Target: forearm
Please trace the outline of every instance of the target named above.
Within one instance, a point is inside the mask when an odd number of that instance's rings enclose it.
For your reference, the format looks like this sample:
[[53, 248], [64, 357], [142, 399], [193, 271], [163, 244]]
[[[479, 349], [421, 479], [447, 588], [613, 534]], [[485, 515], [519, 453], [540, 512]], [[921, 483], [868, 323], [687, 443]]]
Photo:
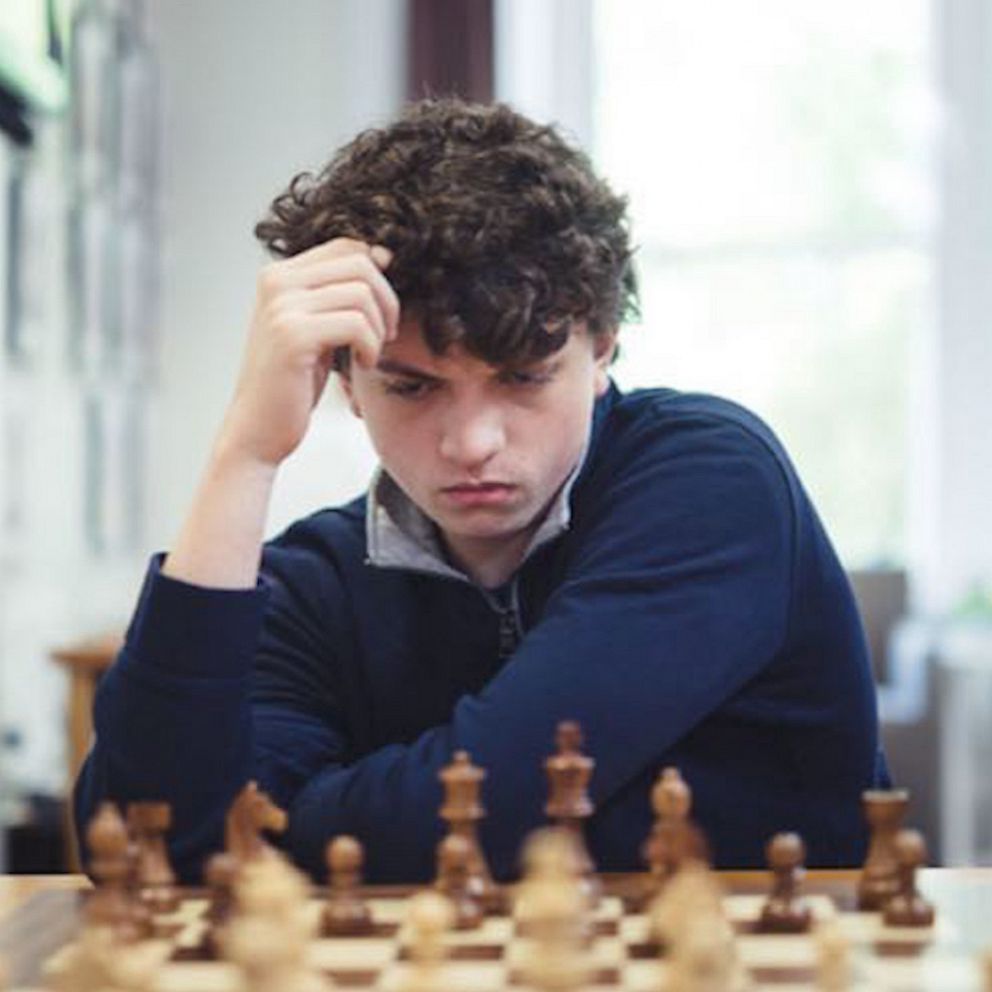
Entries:
[[163, 566], [163, 574], [191, 584], [218, 589], [253, 588], [258, 577], [266, 518], [277, 467], [242, 454], [221, 431], [181, 531]]
[[248, 693], [251, 664], [268, 594], [261, 588], [245, 591], [206, 589], [163, 577], [154, 561], [148, 573], [121, 654], [101, 680], [94, 709], [94, 746], [77, 787], [77, 825], [82, 835], [100, 800], [111, 799], [122, 803], [138, 799], [160, 799], [172, 804], [178, 860], [187, 878], [198, 872], [203, 854], [218, 843], [224, 811], [232, 796], [249, 775], [252, 739]]
[[222, 845], [224, 817], [234, 794], [250, 777], [251, 739], [249, 710], [244, 701], [243, 679], [218, 679], [206, 684], [181, 685], [178, 680], [162, 679], [155, 671], [136, 673], [131, 665], [128, 672], [119, 669], [109, 674], [95, 710], [95, 742], [75, 786], [75, 814], [80, 848], [87, 861], [86, 830], [101, 801], [110, 800], [123, 805], [136, 800], [165, 800], [171, 808], [172, 824], [169, 834], [170, 858], [184, 881], [199, 882], [204, 859]]

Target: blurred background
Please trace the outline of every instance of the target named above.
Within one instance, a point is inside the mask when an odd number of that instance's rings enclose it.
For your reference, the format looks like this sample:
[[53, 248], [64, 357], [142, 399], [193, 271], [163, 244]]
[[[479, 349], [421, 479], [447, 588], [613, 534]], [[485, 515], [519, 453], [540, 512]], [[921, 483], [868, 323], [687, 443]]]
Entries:
[[[63, 829], [65, 793], [87, 743], [91, 694], [127, 623], [149, 553], [168, 546], [178, 527], [232, 387], [262, 256], [252, 226], [296, 172], [319, 169], [338, 145], [427, 91], [507, 101], [537, 119], [558, 122], [630, 202], [644, 316], [625, 330], [616, 376], [622, 386], [655, 384], [720, 393], [748, 405], [769, 421], [788, 446], [853, 579], [868, 631], [894, 777], [914, 790], [913, 821], [927, 832], [934, 861], [992, 864], [992, 859], [992, 553], [992, 5], [985, 0], [760, 0], [292, 0], [2, 0], [0, 24], [0, 867], [10, 871], [59, 870], [72, 862]], [[373, 469], [373, 455], [336, 394], [319, 406], [309, 437], [281, 474], [269, 521], [270, 534], [301, 514], [359, 493]]]

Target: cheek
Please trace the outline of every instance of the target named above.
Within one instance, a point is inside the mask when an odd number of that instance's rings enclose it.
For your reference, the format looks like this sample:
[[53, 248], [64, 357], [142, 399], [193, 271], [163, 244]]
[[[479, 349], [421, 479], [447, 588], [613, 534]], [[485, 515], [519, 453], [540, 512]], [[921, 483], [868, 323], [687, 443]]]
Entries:
[[549, 475], [558, 476], [571, 470], [583, 448], [586, 441], [591, 418], [592, 403], [591, 396], [589, 401], [572, 402], [567, 408], [567, 412], [559, 411], [556, 416], [547, 418], [543, 425], [531, 433], [530, 445], [544, 465]]
[[364, 421], [372, 446], [385, 466], [415, 465], [429, 455], [429, 440], [423, 423], [406, 410], [384, 410], [373, 404], [364, 408]]

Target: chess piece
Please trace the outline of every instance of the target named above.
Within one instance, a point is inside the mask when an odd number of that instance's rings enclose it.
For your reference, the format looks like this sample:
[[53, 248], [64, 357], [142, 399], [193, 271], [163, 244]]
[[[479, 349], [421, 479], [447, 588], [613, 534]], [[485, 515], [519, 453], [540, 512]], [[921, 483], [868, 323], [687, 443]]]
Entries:
[[524, 848], [525, 876], [517, 891], [516, 915], [519, 930], [527, 940], [521, 960], [522, 977], [526, 985], [547, 992], [565, 992], [583, 987], [590, 976], [586, 948], [591, 934], [590, 927], [588, 894], [579, 873], [581, 852], [571, 831], [555, 828], [535, 832], [528, 840]]
[[151, 802], [131, 802], [127, 810], [127, 823], [139, 849], [137, 871], [138, 897], [154, 914], [174, 912], [179, 906], [179, 895], [176, 885], [176, 879], [169, 862], [164, 837], [171, 825], [171, 808], [167, 803]]
[[867, 790], [862, 795], [865, 814], [871, 830], [869, 848], [858, 887], [858, 907], [865, 910], [881, 910], [898, 889], [897, 866], [894, 850], [894, 840], [908, 807], [909, 795], [907, 789], [891, 790]]
[[454, 911], [447, 898], [435, 891], [423, 891], [414, 896], [409, 903], [406, 924], [406, 938], [409, 955], [411, 961], [397, 992], [438, 992], [446, 986], [442, 977], [442, 969], [446, 954], [444, 939], [454, 920]]
[[142, 900], [140, 894], [139, 871], [141, 853], [138, 841], [129, 834], [126, 849], [127, 872], [125, 888], [129, 910], [133, 924], [141, 939], [153, 936], [154, 931], [154, 924], [152, 911]]
[[164, 942], [148, 941], [126, 944], [118, 943], [111, 928], [100, 925], [86, 925], [51, 970], [47, 987], [57, 992], [145, 992], [155, 987], [157, 977], [166, 962], [169, 948]]
[[724, 912], [720, 885], [711, 871], [701, 861], [686, 862], [678, 872], [662, 889], [650, 905], [648, 915], [650, 932], [655, 941], [666, 950], [668, 968], [664, 992], [743, 992], [751, 987], [739, 957], [734, 931]]
[[655, 818], [652, 830], [641, 851], [650, 871], [641, 898], [642, 904], [647, 904], [684, 863], [691, 860], [706, 863], [708, 859], [706, 844], [701, 831], [690, 819], [692, 794], [677, 768], [669, 766], [663, 769], [651, 792], [651, 803]]
[[207, 924], [203, 939], [204, 947], [213, 954], [220, 953], [224, 928], [233, 915], [235, 902], [235, 886], [239, 871], [239, 864], [233, 855], [225, 851], [214, 854], [208, 859], [204, 874], [208, 891], [209, 901], [205, 916]]
[[104, 927], [111, 931], [116, 942], [122, 944], [133, 942], [146, 935], [143, 925], [136, 917], [127, 891], [130, 869], [128, 851], [129, 842], [124, 822], [116, 806], [111, 802], [106, 801], [101, 803], [87, 830], [87, 842], [92, 855], [90, 868], [97, 886], [85, 904], [83, 915], [86, 924], [93, 927]]
[[278, 854], [268, 857], [257, 857], [240, 867], [235, 886], [236, 912], [224, 928], [221, 943], [225, 957], [239, 969], [242, 992], [329, 992], [329, 983], [307, 965], [307, 953], [314, 934], [315, 922], [308, 911], [309, 885], [301, 874]]
[[812, 920], [811, 910], [798, 894], [804, 872], [805, 845], [797, 833], [778, 833], [766, 845], [766, 855], [769, 867], [773, 874], [772, 890], [762, 909], [758, 926], [763, 932], [782, 933], [802, 933], [809, 930]]
[[910, 927], [930, 927], [934, 920], [934, 907], [919, 894], [916, 883], [916, 872], [927, 860], [927, 848], [921, 833], [915, 830], [903, 829], [896, 834], [892, 845], [897, 864], [898, 889], [885, 906], [883, 919], [887, 925]]
[[470, 844], [469, 885], [472, 893], [487, 912], [498, 913], [505, 909], [505, 899], [499, 887], [494, 883], [477, 835], [478, 823], [485, 815], [485, 810], [480, 801], [481, 786], [487, 772], [472, 763], [468, 752], [459, 749], [454, 755], [451, 763], [438, 773], [446, 796], [438, 814], [448, 824], [450, 833], [463, 837]]
[[816, 976], [817, 988], [822, 992], [846, 992], [850, 988], [853, 977], [850, 940], [835, 921], [819, 925], [814, 931], [816, 947]]
[[330, 891], [322, 915], [322, 931], [325, 936], [352, 936], [366, 934], [372, 931], [372, 920], [369, 908], [361, 897], [361, 870], [364, 856], [361, 844], [353, 836], [341, 835], [327, 843], [326, 858], [329, 873]]
[[697, 918], [695, 925], [682, 930], [678, 940], [670, 946], [668, 956], [668, 972], [664, 992], [744, 992], [751, 987], [739, 958], [734, 933], [729, 921], [721, 914]]
[[558, 724], [556, 736], [557, 752], [546, 760], [545, 767], [549, 785], [549, 797], [545, 807], [546, 814], [557, 826], [573, 835], [580, 858], [580, 876], [592, 903], [598, 902], [600, 887], [584, 838], [583, 823], [593, 814], [594, 808], [587, 791], [595, 762], [581, 752], [583, 738], [578, 722], [564, 721]]
[[225, 848], [242, 864], [275, 851], [265, 840], [262, 831], [282, 832], [286, 829], [287, 821], [286, 814], [274, 804], [267, 794], [259, 789], [256, 782], [250, 781], [245, 785], [228, 810], [225, 826]]
[[722, 913], [722, 891], [713, 873], [701, 863], [691, 862], [682, 866], [680, 870], [662, 889], [647, 908], [648, 928], [651, 939], [662, 947], [668, 947], [680, 934], [681, 929], [693, 919]]
[[452, 906], [454, 914], [454, 927], [461, 930], [478, 928], [483, 920], [483, 909], [473, 890], [471, 872], [472, 844], [464, 837], [451, 833], [439, 843], [437, 850], [438, 874], [435, 889], [448, 898]]

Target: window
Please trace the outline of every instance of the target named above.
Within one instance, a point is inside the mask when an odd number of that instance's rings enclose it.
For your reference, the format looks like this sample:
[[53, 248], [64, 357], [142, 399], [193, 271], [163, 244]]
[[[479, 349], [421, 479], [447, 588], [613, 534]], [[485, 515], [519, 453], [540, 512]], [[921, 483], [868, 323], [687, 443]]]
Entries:
[[720, 394], [745, 404], [767, 420], [785, 442], [848, 568], [905, 563], [909, 407], [926, 331], [934, 311], [936, 178], [932, 160], [931, 17], [928, 0], [837, 0], [829, 5], [770, 0], [756, 6], [729, 0], [594, 0], [595, 88], [593, 104], [594, 159], [616, 188], [629, 194], [642, 290], [643, 321], [626, 330], [616, 377], [627, 387], [659, 384]]

